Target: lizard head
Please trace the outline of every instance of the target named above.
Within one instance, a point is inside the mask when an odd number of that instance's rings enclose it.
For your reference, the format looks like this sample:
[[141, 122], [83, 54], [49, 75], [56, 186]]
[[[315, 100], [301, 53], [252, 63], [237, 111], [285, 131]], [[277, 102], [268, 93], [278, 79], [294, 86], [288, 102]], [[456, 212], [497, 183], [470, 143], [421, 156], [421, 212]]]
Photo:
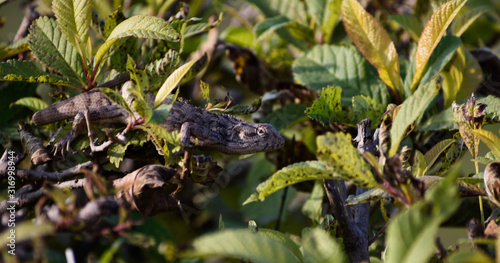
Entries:
[[234, 136], [231, 136], [226, 145], [226, 153], [231, 154], [246, 154], [259, 152], [276, 150], [284, 146], [284, 140], [273, 126], [269, 124], [257, 123], [244, 123], [234, 126], [233, 131]]

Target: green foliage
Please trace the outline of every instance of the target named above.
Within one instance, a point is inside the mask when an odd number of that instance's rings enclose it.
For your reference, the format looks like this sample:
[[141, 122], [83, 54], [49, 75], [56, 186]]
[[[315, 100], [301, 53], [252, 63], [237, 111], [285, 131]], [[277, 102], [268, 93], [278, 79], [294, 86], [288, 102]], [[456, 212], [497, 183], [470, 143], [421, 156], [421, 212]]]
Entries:
[[318, 136], [317, 139], [317, 143], [318, 147], [317, 156], [320, 161], [326, 164], [330, 171], [337, 173], [342, 177], [351, 181], [356, 184], [366, 188], [373, 188], [378, 186], [378, 184], [375, 180], [368, 164], [363, 159], [356, 148], [353, 147], [351, 143], [351, 136], [343, 133], [327, 133], [326, 135]]
[[294, 62], [292, 68], [295, 78], [301, 83], [315, 90], [319, 90], [331, 84], [342, 87], [343, 93], [343, 102], [350, 101], [353, 96], [358, 95], [363, 95], [371, 97], [381, 104], [385, 105], [388, 100], [388, 93], [382, 82], [376, 76], [364, 58], [357, 52], [353, 46], [321, 45], [317, 45], [304, 54], [304, 56], [297, 58]]
[[[399, 6], [381, 1], [370, 3], [367, 10], [356, 0], [247, 0], [241, 3], [224, 0], [206, 5], [205, 1], [190, 1], [190, 6], [174, 1], [136, 1], [54, 0], [51, 7], [39, 0], [41, 16], [31, 24], [28, 36], [10, 43], [0, 43], [0, 96], [4, 112], [0, 118], [0, 141], [4, 149], [22, 150], [18, 141], [17, 122], [28, 122], [32, 113], [77, 94], [97, 87], [113, 101], [132, 115], [128, 124], [104, 125], [98, 119], [91, 128], [97, 146], [112, 143], [103, 153], [90, 152], [88, 135], [79, 136], [70, 147], [84, 153], [66, 154], [64, 161], [54, 158], [47, 166], [60, 176], [75, 167], [78, 173], [56, 182], [26, 160], [16, 166], [23, 178], [16, 181], [16, 188], [38, 197], [31, 203], [19, 203], [29, 211], [16, 225], [16, 242], [26, 241], [35, 251], [28, 260], [54, 262], [64, 258], [59, 240], [65, 240], [73, 247], [91, 247], [85, 258], [98, 258], [102, 262], [129, 261], [188, 261], [219, 257], [256, 262], [350, 262], [349, 228], [342, 219], [325, 213], [338, 212], [330, 202], [332, 189], [325, 189], [325, 180], [336, 180], [337, 190], [343, 195], [342, 180], [350, 187], [370, 188], [364, 192], [347, 196], [345, 211], [355, 211], [353, 219], [357, 220], [357, 205], [370, 202], [369, 227], [360, 231], [373, 234], [386, 224], [388, 229], [367, 248], [373, 262], [381, 262], [380, 251], [385, 251], [385, 262], [430, 262], [436, 250], [435, 240], [440, 225], [464, 221], [453, 214], [459, 207], [458, 191], [465, 195], [484, 195], [479, 165], [500, 160], [500, 136], [483, 128], [500, 122], [500, 100], [497, 96], [484, 94], [495, 90], [498, 59], [493, 43], [500, 31], [497, 25], [499, 8], [489, 0], [418, 1], [403, 14], [395, 12]], [[180, 98], [194, 105], [206, 104], [206, 110], [224, 114], [244, 115], [245, 120], [272, 124], [285, 140], [285, 148], [272, 152], [236, 157], [194, 149], [181, 149], [181, 131], [169, 132], [163, 125], [172, 108], [172, 103], [160, 103], [169, 98], [174, 101]], [[29, 131], [51, 146], [68, 133], [73, 124], [64, 121], [41, 127], [31, 125]], [[494, 262], [493, 258], [480, 252], [466, 250], [461, 239], [447, 249], [449, 262]], [[153, 163], [169, 169], [159, 175], [130, 175], [130, 171]], [[472, 161], [476, 169], [473, 175], [458, 177], [457, 162], [469, 167]], [[156, 216], [149, 214], [151, 208], [141, 209], [141, 202], [171, 211]], [[92, 202], [119, 197], [126, 201], [109, 207]], [[94, 222], [84, 221], [85, 209], [98, 211]], [[371, 119], [371, 125], [358, 135], [357, 123]], [[481, 57], [476, 47], [491, 48], [491, 57]], [[483, 157], [478, 150], [480, 140], [490, 149]], [[129, 188], [122, 190], [114, 184], [119, 177]], [[184, 159], [184, 150], [195, 153], [190, 161]], [[54, 140], [50, 138], [57, 127], [64, 127]], [[465, 209], [477, 211], [475, 204], [464, 203]], [[32, 185], [44, 186], [33, 192], [28, 188]], [[463, 157], [468, 147], [473, 159]], [[237, 229], [249, 221], [250, 229]], [[9, 193], [6, 187], [0, 192], [5, 198]], [[76, 167], [91, 161], [92, 166]]]
[[389, 156], [394, 155], [397, 151], [402, 140], [407, 130], [413, 122], [417, 120], [426, 109], [432, 101], [437, 94], [439, 90], [439, 85], [432, 81], [426, 84], [417, 90], [413, 95], [403, 102], [400, 109], [394, 119], [393, 125], [391, 129], [391, 148], [389, 152]]
[[386, 262], [428, 262], [435, 250], [434, 242], [436, 233], [439, 225], [447, 219], [458, 207], [459, 201], [457, 192], [458, 188], [454, 182], [454, 180], [458, 174], [458, 169], [455, 169], [447, 178], [431, 188], [427, 192], [424, 199], [414, 204], [408, 209], [402, 212], [394, 218], [387, 230], [387, 249]]
[[47, 17], [43, 17], [36, 20], [36, 23], [32, 25], [28, 39], [31, 51], [45, 66], [52, 69], [66, 77], [73, 83], [76, 85], [80, 85], [84, 84], [84, 80], [82, 64], [82, 58], [75, 47], [71, 45], [61, 33], [60, 27], [55, 20]]

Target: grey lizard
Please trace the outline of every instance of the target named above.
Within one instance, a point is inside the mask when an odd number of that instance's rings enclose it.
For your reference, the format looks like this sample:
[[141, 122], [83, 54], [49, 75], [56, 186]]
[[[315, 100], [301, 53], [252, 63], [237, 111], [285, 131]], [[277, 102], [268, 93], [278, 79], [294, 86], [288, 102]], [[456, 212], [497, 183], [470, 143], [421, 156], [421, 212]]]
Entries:
[[[284, 145], [284, 140], [273, 126], [268, 124], [246, 122], [236, 117], [212, 113], [182, 102], [175, 101], [165, 122], [160, 125], [170, 132], [179, 130], [181, 134], [180, 144], [184, 147], [198, 147], [203, 150], [214, 150], [228, 154], [246, 154], [279, 149]], [[130, 120], [130, 114], [97, 89], [95, 89], [50, 106], [35, 113], [32, 118], [33, 123], [37, 125], [43, 125], [67, 119], [74, 119], [71, 131], [62, 138], [53, 148], [56, 152], [60, 149], [69, 149], [70, 144], [82, 130], [85, 124], [84, 111], [88, 109], [90, 120], [95, 124], [118, 123], [128, 124]], [[171, 99], [167, 99], [162, 103], [171, 103]]]

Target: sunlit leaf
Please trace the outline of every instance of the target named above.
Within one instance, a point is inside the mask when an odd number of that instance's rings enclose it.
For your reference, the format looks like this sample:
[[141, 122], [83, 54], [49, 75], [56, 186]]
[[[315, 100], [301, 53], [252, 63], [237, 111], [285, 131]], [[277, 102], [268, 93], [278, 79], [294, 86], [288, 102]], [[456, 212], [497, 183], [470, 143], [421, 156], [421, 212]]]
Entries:
[[377, 70], [381, 79], [392, 89], [393, 95], [397, 98], [401, 97], [403, 90], [403, 83], [400, 74], [400, 67], [398, 55], [395, 47], [387, 32], [380, 23], [380, 22], [363, 9], [357, 0], [344, 0], [342, 7], [342, 17], [346, 31], [359, 50], [364, 56]]
[[26, 37], [19, 40], [15, 41], [7, 46], [2, 48], [0, 48], [0, 60], [3, 60], [7, 58], [23, 52], [29, 51], [29, 47], [28, 38]]
[[20, 60], [9, 60], [5, 62], [0, 62], [0, 80], [9, 81], [20, 81], [34, 83], [32, 82], [41, 83], [45, 83], [68, 86], [75, 86], [72, 82], [62, 77], [47, 73], [38, 68], [34, 63], [30, 61]]
[[92, 0], [54, 0], [52, 3], [53, 10], [60, 28], [66, 39], [75, 49], [84, 51], [80, 55], [87, 59], [90, 58], [90, 50], [86, 50], [87, 44], [89, 40], [89, 31], [91, 20]]
[[440, 41], [447, 28], [463, 6], [467, 0], [453, 0], [444, 4], [436, 10], [426, 25], [420, 37], [417, 47], [415, 58], [416, 72], [411, 85], [411, 90], [415, 90], [418, 86], [424, 73], [425, 67], [432, 53]]
[[421, 82], [422, 84], [426, 83], [432, 79], [437, 76], [453, 57], [458, 47], [460, 46], [461, 42], [459, 38], [454, 36], [444, 36], [439, 43], [432, 54], [426, 66], [425, 72], [422, 78]]
[[337, 86], [329, 86], [319, 91], [318, 95], [318, 99], [313, 102], [312, 106], [306, 109], [305, 113], [311, 118], [320, 121], [325, 127], [336, 120], [346, 120], [348, 115], [344, 112], [342, 112], [341, 97], [342, 88]]
[[[305, 162], [300, 162], [287, 166], [273, 174], [269, 179], [259, 185], [256, 189], [258, 193], [258, 200], [263, 201], [266, 197], [279, 190], [289, 185], [301, 182], [310, 180], [325, 179], [330, 179], [336, 177], [327, 168], [323, 163], [316, 161], [307, 161]], [[243, 203], [246, 204], [247, 202]]]
[[446, 107], [452, 104], [453, 100], [462, 100], [468, 98], [476, 89], [480, 84], [483, 79], [482, 69], [478, 62], [463, 45], [458, 48], [455, 56], [452, 61], [448, 71], [442, 72], [443, 80], [443, 91], [444, 103]]
[[30, 44], [30, 48], [34, 55], [47, 67], [61, 74], [73, 83], [77, 85], [85, 84], [83, 73], [82, 59], [75, 48], [67, 41], [61, 33], [61, 31], [55, 20], [47, 17], [40, 17], [30, 28], [30, 32], [28, 36], [28, 41]]
[[500, 156], [500, 138], [491, 132], [486, 130], [480, 129], [478, 130], [471, 130], [472, 133], [479, 138], [482, 142], [486, 144], [487, 146], [495, 155]]
[[157, 17], [140, 15], [129, 18], [116, 26], [110, 34], [105, 43], [101, 45], [96, 54], [95, 59], [96, 63], [100, 63], [108, 51], [119, 39], [131, 36], [139, 38], [148, 38], [171, 41], [179, 41], [180, 37], [177, 31], [166, 21]]
[[41, 110], [49, 106], [41, 99], [34, 97], [25, 97], [23, 98], [22, 98], [13, 103], [12, 105], [24, 106], [28, 108], [34, 112]]
[[178, 68], [168, 77], [160, 88], [156, 96], [155, 101], [155, 108], [159, 106], [161, 102], [163, 102], [166, 98], [177, 86], [183, 78], [189, 71], [190, 69], [197, 60], [193, 60], [184, 64]]
[[356, 184], [366, 188], [373, 188], [378, 186], [378, 184], [375, 180], [371, 171], [371, 168], [364, 160], [357, 149], [352, 144], [350, 134], [345, 134], [341, 132], [336, 133], [329, 133], [317, 137], [317, 143], [318, 147], [317, 154], [318, 159], [327, 166], [329, 170], [342, 177], [346, 180], [349, 180]]

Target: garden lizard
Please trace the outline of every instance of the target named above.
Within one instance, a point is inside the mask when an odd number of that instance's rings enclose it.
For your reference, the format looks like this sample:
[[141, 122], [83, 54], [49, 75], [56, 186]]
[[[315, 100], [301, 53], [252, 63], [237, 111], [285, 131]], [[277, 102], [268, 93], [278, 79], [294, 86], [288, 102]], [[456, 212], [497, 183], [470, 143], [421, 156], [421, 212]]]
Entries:
[[[184, 147], [190, 147], [195, 146], [203, 150], [214, 150], [228, 154], [246, 154], [279, 149], [284, 145], [284, 140], [273, 126], [268, 124], [246, 122], [236, 117], [212, 113], [182, 102], [175, 101], [166, 120], [160, 125], [170, 132], [177, 131], [181, 132], [180, 144]], [[54, 147], [55, 152], [65, 149], [70, 150], [69, 145], [81, 131], [85, 124], [84, 111], [88, 109], [90, 120], [95, 124], [119, 123], [128, 124], [130, 120], [130, 114], [124, 109], [112, 101], [98, 89], [95, 89], [50, 106], [35, 113], [32, 118], [34, 124], [43, 125], [67, 119], [74, 119], [71, 131], [62, 138]], [[171, 99], [167, 99], [162, 103], [171, 103]]]

